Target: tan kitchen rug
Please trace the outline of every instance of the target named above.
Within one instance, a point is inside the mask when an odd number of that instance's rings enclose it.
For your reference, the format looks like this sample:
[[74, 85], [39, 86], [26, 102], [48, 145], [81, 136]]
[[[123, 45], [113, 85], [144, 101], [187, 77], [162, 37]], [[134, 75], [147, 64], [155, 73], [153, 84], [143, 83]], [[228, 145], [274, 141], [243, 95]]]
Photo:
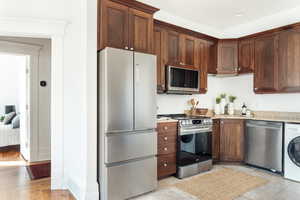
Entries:
[[192, 195], [202, 200], [232, 200], [236, 198], [253, 189], [266, 184], [268, 181], [260, 177], [250, 175], [242, 172], [227, 168], [224, 168], [201, 176], [197, 176], [180, 182], [173, 185], [179, 189]]

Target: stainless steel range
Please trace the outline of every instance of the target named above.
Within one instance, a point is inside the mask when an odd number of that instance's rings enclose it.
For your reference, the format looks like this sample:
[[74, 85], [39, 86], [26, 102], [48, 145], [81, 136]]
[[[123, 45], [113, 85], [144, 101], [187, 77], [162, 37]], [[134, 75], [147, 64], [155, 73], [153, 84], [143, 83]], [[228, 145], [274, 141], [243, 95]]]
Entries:
[[177, 163], [177, 178], [184, 178], [190, 176], [195, 175], [202, 172], [210, 170], [212, 167], [212, 118], [200, 117], [176, 116], [175, 115], [175, 119], [179, 120], [178, 126], [178, 130]]

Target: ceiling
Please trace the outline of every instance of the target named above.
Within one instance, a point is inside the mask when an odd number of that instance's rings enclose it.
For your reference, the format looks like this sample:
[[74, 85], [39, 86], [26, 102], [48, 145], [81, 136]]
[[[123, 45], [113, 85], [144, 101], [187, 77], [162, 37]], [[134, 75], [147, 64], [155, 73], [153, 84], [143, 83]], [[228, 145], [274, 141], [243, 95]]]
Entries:
[[144, 3], [151, 5], [169, 13], [175, 16], [181, 17], [194, 23], [205, 25], [220, 32], [237, 26], [255, 21], [265, 17], [298, 7], [300, 6], [300, 0], [138, 0]]

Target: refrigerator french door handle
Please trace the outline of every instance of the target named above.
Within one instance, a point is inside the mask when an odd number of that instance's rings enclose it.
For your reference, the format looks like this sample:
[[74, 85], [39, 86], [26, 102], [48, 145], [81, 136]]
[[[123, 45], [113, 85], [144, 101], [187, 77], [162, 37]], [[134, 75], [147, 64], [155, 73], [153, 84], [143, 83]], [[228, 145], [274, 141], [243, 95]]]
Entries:
[[138, 64], [136, 64], [135, 69], [135, 83], [138, 84], [139, 84], [140, 80], [140, 65]]

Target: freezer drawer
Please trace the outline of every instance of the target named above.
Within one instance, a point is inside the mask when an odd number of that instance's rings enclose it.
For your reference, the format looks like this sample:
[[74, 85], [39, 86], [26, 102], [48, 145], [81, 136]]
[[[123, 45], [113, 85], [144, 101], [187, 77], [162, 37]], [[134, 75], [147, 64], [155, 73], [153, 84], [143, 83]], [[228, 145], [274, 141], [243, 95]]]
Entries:
[[259, 121], [252, 121], [248, 120], [246, 124], [246, 150], [245, 163], [261, 167], [279, 172], [283, 172], [282, 163], [282, 159], [283, 137], [283, 132], [282, 123], [271, 122]]
[[108, 167], [107, 171], [108, 173], [108, 178], [107, 182], [108, 186], [108, 200], [121, 200], [136, 196], [145, 193], [155, 190], [157, 186], [157, 161], [156, 157], [152, 157], [147, 159], [128, 163], [122, 165], [116, 166]]
[[111, 134], [106, 135], [105, 140], [105, 164], [125, 161], [132, 159], [140, 158], [148, 156], [152, 156], [157, 154], [157, 134], [154, 130], [149, 132], [133, 132], [129, 133]]

